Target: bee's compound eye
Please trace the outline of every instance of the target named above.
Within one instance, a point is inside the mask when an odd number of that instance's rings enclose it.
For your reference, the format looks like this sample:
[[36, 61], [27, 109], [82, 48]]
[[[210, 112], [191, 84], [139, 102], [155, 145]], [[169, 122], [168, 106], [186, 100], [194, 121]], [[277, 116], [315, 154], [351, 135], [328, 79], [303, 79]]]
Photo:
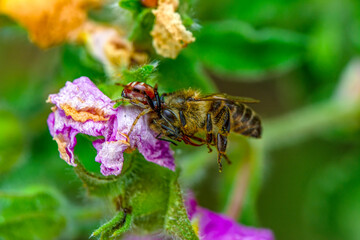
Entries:
[[175, 123], [177, 119], [176, 115], [170, 110], [166, 109], [163, 112], [163, 117], [171, 123]]

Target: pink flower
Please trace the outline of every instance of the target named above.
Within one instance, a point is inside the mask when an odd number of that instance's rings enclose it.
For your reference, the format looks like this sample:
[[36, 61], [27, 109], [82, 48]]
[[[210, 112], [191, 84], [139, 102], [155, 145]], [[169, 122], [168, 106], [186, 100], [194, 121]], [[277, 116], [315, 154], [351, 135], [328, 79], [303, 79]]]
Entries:
[[93, 145], [97, 149], [98, 153], [95, 160], [101, 163], [101, 173], [104, 175], [117, 175], [121, 173], [123, 162], [123, 152], [126, 150], [132, 150], [136, 148], [142, 153], [146, 160], [150, 161], [173, 170], [175, 167], [172, 150], [169, 147], [169, 143], [159, 140], [155, 138], [156, 134], [149, 128], [147, 116], [143, 116], [138, 122], [129, 137], [129, 142], [127, 142], [126, 135], [128, 133], [133, 122], [142, 109], [135, 107], [120, 107], [114, 110], [112, 100], [106, 96], [86, 77], [82, 77], [71, 82], [67, 82], [64, 88], [62, 88], [58, 94], [50, 94], [48, 101], [55, 104], [47, 121], [49, 127], [50, 133], [57, 142], [61, 158], [71, 165], [76, 166], [74, 159], [74, 148], [76, 144], [76, 135], [80, 133], [103, 138], [94, 141]]
[[266, 229], [260, 229], [252, 227], [241, 225], [232, 219], [224, 215], [213, 212], [205, 208], [198, 206], [196, 200], [190, 195], [186, 202], [186, 206], [189, 218], [193, 224], [197, 225], [199, 238], [205, 240], [274, 240], [274, 237], [271, 231]]

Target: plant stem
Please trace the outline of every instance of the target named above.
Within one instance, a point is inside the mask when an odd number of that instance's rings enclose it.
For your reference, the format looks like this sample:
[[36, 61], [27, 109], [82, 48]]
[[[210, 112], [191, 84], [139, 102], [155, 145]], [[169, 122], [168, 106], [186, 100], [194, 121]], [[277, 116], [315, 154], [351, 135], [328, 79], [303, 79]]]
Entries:
[[265, 129], [263, 138], [264, 144], [266, 149], [274, 149], [285, 146], [290, 144], [294, 144], [309, 137], [317, 135], [330, 129], [339, 128], [359, 124], [360, 114], [360, 104], [352, 103], [347, 104], [344, 102], [329, 100], [329, 101], [313, 105], [299, 110], [264, 123], [264, 129]]
[[231, 199], [226, 211], [226, 215], [236, 220], [238, 219], [241, 214], [242, 209], [243, 207], [246, 194], [248, 187], [250, 176], [250, 163], [248, 158], [247, 158], [243, 160], [244, 162], [239, 171], [236, 178], [235, 189], [232, 194]]

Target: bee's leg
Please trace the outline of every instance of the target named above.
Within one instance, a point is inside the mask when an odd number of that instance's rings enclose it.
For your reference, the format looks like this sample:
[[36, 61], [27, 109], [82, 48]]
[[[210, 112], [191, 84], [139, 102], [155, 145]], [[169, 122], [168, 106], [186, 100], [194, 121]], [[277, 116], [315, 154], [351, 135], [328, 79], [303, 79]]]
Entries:
[[138, 105], [131, 100], [132, 99], [124, 98], [119, 98], [114, 100], [113, 100], [110, 102], [114, 104], [119, 103], [123, 104], [126, 103], [130, 103], [134, 105]]
[[164, 102], [163, 99], [162, 100], [158, 92], [158, 84], [156, 83], [154, 87], [154, 92], [155, 98], [157, 102], [157, 109], [160, 115], [161, 104]]
[[225, 110], [223, 118], [223, 123], [221, 127], [221, 133], [225, 134], [227, 135], [230, 131], [231, 124], [230, 121], [230, 111], [228, 107], [226, 106], [222, 109], [226, 109]]
[[225, 153], [227, 145], [227, 136], [223, 135], [219, 133], [217, 135], [217, 143], [218, 157], [217, 159], [219, 168], [219, 172], [222, 172], [222, 165], [221, 160], [224, 155], [225, 157]]
[[201, 146], [205, 143], [201, 141], [201, 143], [199, 144], [192, 141], [191, 139], [195, 139], [190, 136], [184, 135], [183, 134], [182, 140], [183, 140], [185, 144], [189, 144], [193, 146]]
[[181, 123], [183, 128], [185, 128], [186, 124], [187, 124], [186, 119], [183, 113], [183, 111], [179, 111], [179, 115]]
[[213, 131], [211, 115], [210, 113], [207, 113], [206, 128], [206, 132], [207, 132], [206, 136], [206, 140], [207, 146], [209, 150], [209, 153], [213, 151], [212, 150], [210, 146], [211, 142], [212, 144], [213, 138]]
[[143, 108], [147, 108], [147, 105], [146, 105], [139, 101], [135, 99], [119, 98], [120, 99], [112, 100], [111, 103], [119, 103], [117, 102], [123, 103], [127, 102], [132, 104], [133, 105]]
[[228, 157], [227, 154], [224, 153], [223, 155], [226, 161], [229, 165], [232, 164], [232, 163]]
[[157, 91], [157, 85], [156, 87], [155, 93], [156, 105], [156, 112], [157, 112], [159, 116], [161, 116], [161, 112], [162, 106], [161, 107], [162, 102], [160, 97]]
[[175, 129], [170, 129], [172, 128], [165, 126], [167, 125], [161, 124], [161, 126], [165, 131], [166, 129], [167, 134], [173, 135], [174, 136], [178, 138], [180, 138], [179, 131], [175, 131]]
[[[206, 140], [203, 139], [193, 135], [184, 137], [183, 138], [187, 144], [190, 144], [194, 146], [198, 146], [202, 145], [206, 143]], [[183, 111], [179, 111], [179, 115], [181, 124], [184, 129], [186, 129], [187, 125], [187, 122], [184, 114]], [[191, 138], [192, 139], [201, 143], [202, 144], [198, 144], [191, 142]]]
[[221, 131], [217, 134], [217, 139], [216, 143], [218, 152], [218, 158], [219, 170], [221, 173], [222, 169], [222, 166], [221, 161], [222, 157], [224, 157], [228, 163], [230, 162], [226, 154], [227, 142], [227, 136], [230, 130], [230, 112], [228, 107], [224, 107], [225, 110], [221, 110], [220, 112], [223, 112], [223, 116], [222, 120], [223, 123], [221, 127]]
[[203, 144], [206, 143], [206, 140], [196, 136], [190, 136], [188, 137]]
[[129, 136], [127, 137], [129, 137], [135, 126], [139, 119], [144, 115], [152, 111], [152, 109], [150, 108], [146, 108], [148, 109], [145, 109], [139, 114], [138, 115], [135, 119], [127, 135]]
[[111, 101], [112, 103], [116, 103], [121, 102], [122, 103], [126, 102], [130, 102], [130, 99], [124, 98], [119, 98]]
[[162, 138], [161, 137], [161, 133], [159, 133], [155, 138], [159, 140], [160, 140], [164, 141], [169, 142], [174, 145], [176, 146], [178, 145], [174, 142], [168, 139]]

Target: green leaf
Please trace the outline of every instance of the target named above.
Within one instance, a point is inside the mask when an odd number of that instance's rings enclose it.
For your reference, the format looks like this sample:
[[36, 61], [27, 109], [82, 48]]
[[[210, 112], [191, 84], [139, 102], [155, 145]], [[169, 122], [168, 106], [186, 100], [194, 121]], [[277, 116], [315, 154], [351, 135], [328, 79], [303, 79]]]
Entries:
[[[102, 234], [105, 239], [114, 234], [116, 235], [121, 234], [127, 230], [136, 226], [137, 231], [141, 233], [146, 233], [164, 230], [165, 229], [174, 236], [187, 236], [181, 239], [197, 239], [186, 213], [181, 194], [177, 181], [177, 174], [169, 169], [147, 161], [144, 158], [140, 153], [136, 152], [132, 154], [124, 154], [125, 159], [122, 173], [116, 177], [107, 178], [98, 176], [88, 172], [79, 163], [75, 170], [78, 175], [91, 195], [100, 196], [113, 201], [116, 214], [114, 218], [94, 232], [94, 235]], [[173, 221], [174, 217], [178, 221]], [[125, 216], [122, 212], [126, 212]]]
[[237, 21], [223, 21], [213, 23], [205, 24], [196, 38], [196, 42], [190, 46], [190, 51], [202, 61], [204, 65], [212, 71], [222, 74], [253, 77], [261, 76], [269, 73], [280, 72], [290, 69], [298, 64], [302, 56], [306, 42], [304, 37], [298, 34], [289, 31], [272, 29], [255, 30], [249, 25], [243, 22]]
[[37, 117], [46, 105], [44, 99], [46, 99], [50, 91], [55, 91], [54, 82], [48, 80], [56, 78], [56, 74], [59, 70], [59, 49], [50, 49], [46, 51], [42, 51], [38, 48], [29, 42], [27, 32], [18, 26], [9, 26], [0, 28], [0, 70], [1, 74], [0, 87], [0, 107], [8, 108], [20, 118], [24, 118], [24, 124], [29, 126], [26, 133], [34, 134], [45, 126], [43, 120], [37, 121]]
[[215, 21], [225, 19], [234, 19], [244, 21], [259, 26], [277, 26], [295, 29], [299, 29], [302, 24], [312, 24], [314, 20], [322, 12], [315, 12], [318, 11], [323, 11], [325, 5], [322, 1], [306, 0], [294, 0], [290, 1], [284, 0], [252, 0], [251, 2], [247, 1], [229, 0], [218, 1], [212, 0], [197, 0], [194, 7], [197, 11], [197, 17], [203, 21]]
[[16, 25], [16, 22], [15, 22], [10, 18], [7, 16], [0, 14], [0, 28], [3, 27], [9, 26]]
[[187, 214], [184, 204], [184, 202], [179, 184], [174, 180], [171, 185], [170, 191], [169, 204], [166, 216], [165, 223], [165, 228], [167, 232], [173, 236], [175, 236], [180, 239], [188, 239], [197, 240], [199, 239], [193, 229]]
[[[349, 1], [329, 1], [329, 3], [323, 6], [321, 11], [323, 12], [314, 24], [309, 35], [309, 42], [307, 50], [306, 61], [307, 67], [312, 75], [305, 80], [307, 91], [312, 91], [316, 92], [315, 99], [325, 99], [329, 97], [331, 91], [337, 86], [339, 76], [348, 63], [354, 55], [355, 43], [351, 41], [351, 34], [357, 34], [358, 29], [356, 29], [356, 17], [352, 16], [350, 9], [355, 8], [353, 9], [359, 8]], [[345, 12], [344, 9], [349, 9]]]
[[121, 0], [119, 3], [120, 7], [130, 11], [133, 16], [133, 24], [129, 36], [129, 40], [133, 42], [137, 47], [139, 49], [152, 49], [151, 43], [152, 39], [150, 35], [150, 31], [152, 30], [154, 22], [155, 17], [152, 13], [152, 9], [144, 7], [140, 1], [141, 0]]
[[156, 65], [145, 65], [136, 69], [130, 70], [125, 70], [121, 73], [123, 74], [122, 79], [123, 80], [122, 83], [125, 84], [135, 81], [144, 82], [148, 84], [153, 85], [154, 83], [154, 74], [156, 70]]
[[65, 226], [65, 217], [60, 212], [61, 205], [56, 195], [52, 193], [52, 191], [45, 189], [38, 189], [29, 189], [20, 193], [13, 193], [0, 191], [0, 238], [3, 238], [7, 240], [16, 239], [20, 240], [23, 239], [45, 239], [43, 240], [53, 239], [61, 234]]
[[194, 60], [189, 56], [182, 53], [175, 59], [163, 59], [159, 64], [158, 70], [159, 74], [158, 80], [159, 86], [159, 90], [163, 92], [170, 92], [185, 88], [192, 88], [201, 90], [207, 93], [212, 93], [216, 91], [216, 88], [212, 80], [207, 77], [204, 73], [198, 61]]
[[194, 22], [193, 18], [192, 20], [193, 10], [193, 0], [181, 0], [183, 1], [179, 1], [179, 8], [178, 6], [177, 12], [181, 15], [181, 19], [185, 27], [191, 27], [191, 26]]
[[144, 8], [141, 3], [140, 0], [123, 0], [119, 1], [119, 6], [125, 9], [130, 11], [134, 14], [138, 14]]
[[93, 232], [91, 236], [91, 237], [94, 236], [101, 235], [101, 239], [108, 239], [111, 237], [120, 235], [125, 232], [129, 230], [132, 222], [132, 216], [131, 214], [127, 214], [126, 212], [121, 210], [110, 221], [104, 224]]
[[138, 47], [143, 48], [151, 48], [152, 37], [151, 37], [150, 33], [153, 27], [154, 23], [155, 17], [151, 11], [151, 9], [144, 9], [135, 17], [135, 21], [132, 29], [129, 36], [129, 40], [135, 43]]
[[12, 113], [8, 111], [2, 110], [0, 108], [0, 133], [1, 131], [0, 138], [0, 175], [8, 171], [18, 164], [22, 157], [24, 153], [25, 147], [25, 136], [23, 127], [21, 123], [17, 117]]
[[[342, 239], [355, 240], [360, 238], [360, 230], [358, 227], [360, 217], [358, 213], [360, 209], [360, 204], [359, 200], [360, 194], [360, 161], [359, 141], [351, 142], [349, 146], [349, 136], [341, 141], [337, 140], [329, 145], [329, 142], [322, 143], [318, 140], [311, 142], [316, 144], [316, 150], [311, 152], [310, 156], [309, 163], [301, 163], [310, 166], [308, 168], [313, 170], [306, 172], [306, 187], [305, 198], [300, 202], [304, 205], [301, 217], [306, 225], [315, 236], [322, 236], [322, 239]], [[320, 155], [324, 158], [321, 162], [314, 166], [313, 160], [317, 160]], [[339, 150], [346, 146], [348, 147], [347, 151], [339, 154]], [[318, 141], [322, 147], [323, 143], [331, 148], [324, 148], [319, 148]], [[329, 155], [319, 154], [318, 151], [322, 151]], [[352, 134], [353, 136], [358, 138], [359, 134]], [[337, 160], [341, 157], [341, 161]]]
[[62, 66], [61, 77], [59, 77], [65, 81], [71, 81], [82, 76], [86, 76], [88, 77], [97, 84], [104, 82], [107, 80], [102, 64], [93, 58], [88, 52], [85, 46], [75, 45], [65, 45], [63, 48]]

